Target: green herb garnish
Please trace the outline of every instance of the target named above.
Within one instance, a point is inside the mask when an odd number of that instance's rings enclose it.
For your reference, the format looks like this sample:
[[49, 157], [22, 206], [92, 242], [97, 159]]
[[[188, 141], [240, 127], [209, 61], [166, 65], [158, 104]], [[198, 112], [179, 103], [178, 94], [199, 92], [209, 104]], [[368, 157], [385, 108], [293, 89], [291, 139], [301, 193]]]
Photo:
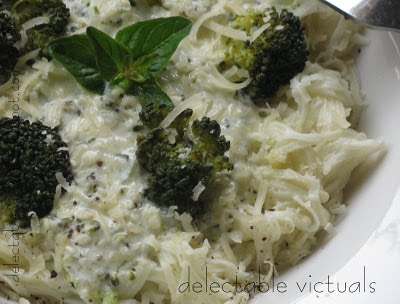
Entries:
[[84, 88], [93, 93], [103, 94], [107, 81], [112, 86], [118, 86], [124, 89], [127, 93], [158, 104], [165, 104], [173, 108], [173, 103], [166, 93], [162, 91], [156, 79], [159, 74], [166, 66], [181, 41], [189, 34], [192, 24], [190, 20], [182, 17], [172, 17], [155, 19], [137, 23], [120, 30], [114, 38], [93, 27], [88, 27], [85, 35], [76, 35], [60, 38], [52, 41], [49, 46], [49, 54], [61, 63], [75, 78]]

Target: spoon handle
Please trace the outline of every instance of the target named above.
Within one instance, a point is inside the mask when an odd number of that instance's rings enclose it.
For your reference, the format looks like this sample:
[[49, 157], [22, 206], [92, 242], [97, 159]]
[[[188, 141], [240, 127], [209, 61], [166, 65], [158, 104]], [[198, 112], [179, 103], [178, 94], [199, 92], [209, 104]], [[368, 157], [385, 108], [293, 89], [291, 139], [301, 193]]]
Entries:
[[400, 0], [320, 0], [346, 16], [353, 18], [366, 25], [371, 27], [387, 29], [400, 31]]

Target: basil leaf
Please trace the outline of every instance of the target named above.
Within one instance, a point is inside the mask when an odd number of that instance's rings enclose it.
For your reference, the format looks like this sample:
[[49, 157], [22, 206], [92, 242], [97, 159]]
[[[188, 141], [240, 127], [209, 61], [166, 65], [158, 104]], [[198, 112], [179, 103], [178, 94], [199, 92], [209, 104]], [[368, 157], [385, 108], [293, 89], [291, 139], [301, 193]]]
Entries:
[[127, 27], [118, 32], [115, 39], [127, 48], [133, 57], [132, 59], [136, 60], [143, 56], [150, 54], [158, 54], [158, 60], [154, 61], [149, 69], [150, 72], [155, 78], [162, 69], [166, 66], [182, 39], [183, 39], [189, 34], [192, 24], [191, 20], [181, 17], [171, 17], [169, 18], [161, 18], [140, 22]]
[[76, 35], [72, 36], [64, 37], [58, 39], [52, 40], [49, 45], [49, 54], [63, 65], [85, 89], [93, 93], [99, 94], [103, 94], [105, 87], [105, 83], [98, 70], [95, 59], [94, 52], [89, 39], [86, 35]]
[[145, 100], [153, 102], [157, 104], [165, 104], [173, 109], [174, 105], [169, 97], [159, 86], [155, 80], [154, 82], [140, 83], [134, 82], [127, 90], [128, 94], [140, 97]]
[[88, 27], [86, 31], [87, 35], [92, 43], [95, 53], [95, 57], [99, 71], [101, 75], [105, 80], [109, 81], [125, 68], [128, 55], [127, 50], [113, 39], [105, 33], [93, 27]]
[[158, 54], [151, 54], [140, 57], [137, 61], [136, 60], [130, 68], [129, 66], [129, 71], [126, 75], [132, 80], [136, 82], [144, 82], [148, 81], [153, 77], [151, 74], [150, 68], [153, 64], [155, 62], [158, 60]]

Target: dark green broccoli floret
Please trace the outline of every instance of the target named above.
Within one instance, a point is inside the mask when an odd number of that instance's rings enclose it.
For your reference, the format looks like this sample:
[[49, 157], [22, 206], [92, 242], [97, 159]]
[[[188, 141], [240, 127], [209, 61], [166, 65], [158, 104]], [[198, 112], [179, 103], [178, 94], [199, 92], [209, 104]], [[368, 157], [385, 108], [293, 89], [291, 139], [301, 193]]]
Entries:
[[220, 126], [216, 120], [211, 121], [209, 117], [205, 117], [200, 120], [194, 120], [192, 127], [192, 132], [196, 139], [196, 145], [192, 152], [191, 157], [196, 160], [207, 164], [207, 167], [212, 167], [212, 175], [213, 177], [216, 173], [225, 169], [229, 170], [233, 169], [232, 165], [229, 163], [229, 159], [223, 154], [228, 151], [230, 147], [230, 143], [226, 141], [225, 137], [220, 135], [221, 133]]
[[231, 39], [226, 40], [227, 49], [224, 62], [222, 63], [221, 68], [226, 69], [235, 65], [241, 68], [248, 70], [252, 81], [243, 91], [255, 101], [264, 100], [274, 96], [282, 85], [288, 84], [293, 77], [304, 70], [308, 54], [306, 41], [303, 28], [298, 17], [286, 10], [282, 10], [279, 14], [275, 8], [271, 8], [262, 13], [257, 13], [250, 9], [245, 16], [237, 16], [233, 22], [233, 26], [237, 29], [246, 31], [249, 36], [262, 26], [269, 22], [270, 26], [252, 43]]
[[0, 12], [0, 84], [6, 82], [9, 78], [11, 74], [18, 59], [19, 51], [13, 46], [21, 37], [13, 18], [4, 12]]
[[[190, 128], [195, 139], [190, 140], [186, 133], [189, 126], [189, 120], [192, 115], [192, 109], [186, 109], [174, 120], [168, 128], [164, 129], [160, 127], [153, 129], [148, 135], [138, 137], [138, 149], [136, 154], [139, 164], [149, 172], [148, 185], [144, 195], [151, 200], [163, 206], [177, 206], [180, 213], [186, 212], [195, 216], [201, 214], [206, 209], [203, 201], [196, 194], [197, 189], [203, 190], [214, 180], [219, 171], [233, 169], [232, 165], [224, 154], [229, 150], [230, 144], [221, 134], [220, 126], [216, 121], [212, 121], [208, 118], [204, 118], [200, 121], [196, 119]], [[158, 112], [158, 120], [162, 120], [171, 109], [154, 105], [151, 110], [157, 112], [157, 108], [164, 112]]]
[[28, 41], [24, 47], [24, 51], [28, 52], [38, 48], [41, 48], [43, 54], [46, 55], [48, 43], [52, 40], [63, 35], [65, 32], [70, 14], [69, 10], [63, 2], [62, 0], [20, 0], [15, 3], [11, 9], [11, 12], [15, 14], [18, 18], [20, 26], [21, 25], [30, 20], [37, 17], [45, 17], [49, 18], [50, 22], [45, 24], [41, 24], [37, 25], [32, 28], [27, 30]]
[[22, 226], [29, 226], [29, 212], [34, 211], [40, 219], [45, 216], [52, 210], [56, 188], [58, 184], [55, 173], [62, 173], [65, 179], [69, 182], [73, 180], [67, 147], [57, 132], [38, 121], [31, 124], [28, 120], [15, 117], [13, 118], [0, 118], [0, 224], [7, 222], [17, 222]]
[[15, 20], [5, 12], [0, 12], [0, 42], [1, 46], [3, 46], [12, 47], [21, 37], [19, 32], [15, 23]]
[[172, 109], [165, 104], [157, 104], [148, 102], [143, 106], [142, 110], [139, 115], [142, 122], [145, 126], [151, 129], [158, 127], [159, 125], [171, 110]]

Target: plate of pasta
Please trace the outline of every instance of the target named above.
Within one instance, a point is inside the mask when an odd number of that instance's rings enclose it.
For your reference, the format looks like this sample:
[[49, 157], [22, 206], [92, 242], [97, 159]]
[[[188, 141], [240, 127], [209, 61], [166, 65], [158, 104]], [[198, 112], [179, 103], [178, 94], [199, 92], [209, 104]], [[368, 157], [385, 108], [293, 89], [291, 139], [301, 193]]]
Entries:
[[99, 0], [83, 1], [61, 0], [6, 0], [0, 3], [0, 239], [0, 303], [100, 303], [104, 304], [193, 303], [288, 303], [302, 297], [313, 282], [337, 271], [359, 250], [376, 228], [391, 204], [400, 180], [396, 113], [400, 113], [400, 66], [399, 37], [392, 33], [367, 30], [317, 1], [301, 0], [200, 0], [196, 1], [160, 0]]

